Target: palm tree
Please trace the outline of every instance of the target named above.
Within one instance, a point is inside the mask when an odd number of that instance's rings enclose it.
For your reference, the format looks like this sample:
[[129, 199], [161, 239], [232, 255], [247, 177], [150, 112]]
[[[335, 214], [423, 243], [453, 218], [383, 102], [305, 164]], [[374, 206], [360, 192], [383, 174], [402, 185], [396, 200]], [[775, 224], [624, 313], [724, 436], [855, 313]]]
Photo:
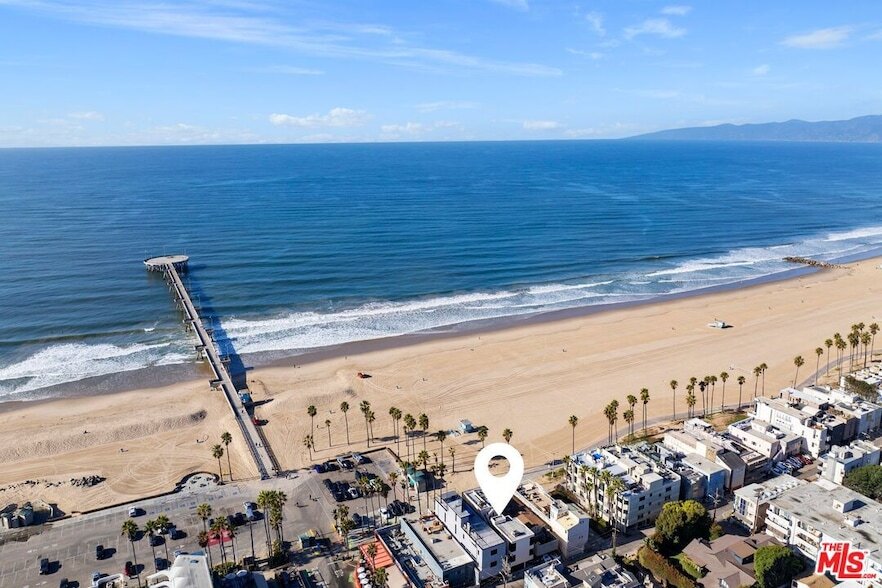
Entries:
[[739, 392], [738, 411], [742, 410], [741, 409], [742, 403], [742, 392], [743, 386], [746, 381], [746, 377], [740, 374], [736, 380], [739, 386]]
[[762, 372], [762, 368], [758, 365], [753, 370], [753, 375], [755, 376], [755, 380], [754, 399], [757, 397], [759, 378], [759, 377]]
[[575, 430], [578, 423], [578, 417], [575, 415], [571, 415], [568, 420], [572, 430], [572, 454], [575, 454]]
[[799, 355], [794, 358], [793, 362], [796, 367], [794, 381], [793, 385], [795, 389], [798, 376], [799, 368], [804, 364], [804, 360], [802, 356]]
[[487, 426], [482, 425], [477, 428], [477, 435], [482, 444], [482, 450], [485, 445], [485, 441], [488, 436], [489, 430]]
[[225, 432], [221, 434], [221, 440], [224, 446], [227, 457], [228, 463], [228, 473], [231, 482], [233, 480], [231, 467], [230, 460], [230, 453], [228, 447], [232, 441], [232, 436], [229, 432]]
[[609, 404], [604, 408], [603, 413], [606, 418], [608, 422], [608, 445], [612, 445], [612, 431], [613, 421], [612, 410], [612, 406], [613, 405]]
[[880, 328], [878, 323], [874, 322], [869, 325], [869, 331], [871, 335], [871, 339], [870, 360], [872, 360], [874, 353], [874, 347], [875, 335], [879, 332]]
[[389, 413], [393, 420], [393, 428], [395, 433], [396, 439], [396, 454], [400, 455], [400, 421], [402, 418], [402, 411], [395, 407], [389, 409]]
[[268, 517], [266, 516], [273, 503], [274, 499], [273, 492], [269, 490], [262, 490], [257, 494], [256, 502], [259, 508], [263, 511], [264, 515], [262, 518], [264, 525], [265, 533], [266, 537], [267, 553], [271, 553], [271, 539], [269, 531]]
[[327, 430], [329, 442], [329, 448], [332, 447], [331, 432], [331, 422], [330, 418], [325, 420], [325, 425]]
[[373, 424], [376, 419], [374, 411], [369, 410], [366, 415], [366, 419], [370, 432], [372, 440], [373, 438]]
[[510, 443], [510, 441], [513, 435], [513, 432], [508, 428], [507, 428], [503, 430], [502, 435], [506, 443]]
[[447, 436], [447, 432], [443, 430], [440, 430], [434, 434], [435, 438], [439, 443], [440, 445], [441, 461], [443, 465], [444, 446], [444, 442]]
[[725, 411], [725, 387], [726, 383], [730, 376], [726, 371], [722, 371], [719, 376], [722, 383], [721, 398], [721, 412]]
[[[379, 588], [384, 588], [387, 586], [388, 578], [388, 574], [385, 568], [378, 568], [372, 575], [373, 584]], [[372, 543], [370, 547], [374, 546]]]
[[150, 519], [145, 521], [143, 530], [147, 534], [149, 538], [148, 542], [151, 548], [154, 564], [154, 571], [158, 571], [156, 564], [156, 557], [154, 539], [156, 533], [158, 529], [158, 525], [154, 519]]
[[448, 447], [448, 452], [451, 458], [451, 474], [455, 473], [455, 455], [456, 451], [455, 447]]
[[610, 402], [612, 409], [613, 421], [614, 433], [614, 437], [616, 441], [618, 440], [617, 427], [618, 414], [617, 412], [619, 405], [618, 400], [614, 399]]
[[690, 419], [694, 413], [694, 407], [697, 401], [696, 397], [690, 384], [686, 401], [688, 408], [688, 412]]
[[863, 367], [866, 368], [868, 356], [868, 348], [872, 341], [873, 337], [869, 332], [865, 332], [861, 334], [861, 342], [864, 347], [864, 358]]
[[365, 551], [368, 558], [370, 562], [370, 566], [372, 570], [375, 569], [375, 558], [377, 553], [376, 544], [371, 542], [367, 547]]
[[207, 553], [209, 560], [209, 568], [213, 568], [212, 556], [209, 543], [210, 539], [209, 535], [207, 531], [202, 531], [198, 533], [197, 540], [197, 544]]
[[855, 350], [859, 344], [860, 336], [854, 331], [848, 335], [847, 339], [850, 345], [851, 349], [850, 357], [849, 359], [850, 371], [853, 370], [855, 355]]
[[416, 419], [409, 413], [404, 415], [405, 435], [405, 441], [409, 459], [411, 456], [411, 450], [412, 448], [410, 432], [415, 430], [417, 423]]
[[717, 379], [717, 375], [709, 375], [708, 378], [708, 382], [710, 386], [710, 400], [709, 405], [710, 409], [710, 413], [713, 414], [713, 408], [714, 404], [713, 400], [714, 398], [715, 386]]
[[202, 520], [203, 527], [203, 531], [207, 532], [207, 525], [206, 521], [211, 517], [212, 513], [212, 509], [211, 505], [206, 503], [201, 503], [196, 508], [196, 513], [198, 517]]
[[313, 433], [315, 429], [314, 424], [314, 419], [317, 414], [317, 408], [313, 405], [309, 405], [307, 409], [307, 413], [311, 420], [311, 427], [310, 434], [314, 434]]
[[627, 394], [626, 400], [628, 404], [630, 409], [633, 410], [636, 405], [637, 401], [637, 397], [633, 394], [629, 394], [628, 396]]
[[222, 481], [223, 478], [221, 466], [221, 459], [224, 455], [224, 451], [223, 447], [219, 444], [215, 444], [211, 449], [212, 453], [212, 456], [218, 460], [219, 474], [219, 479]]
[[629, 438], [633, 440], [633, 424], [635, 415], [633, 410], [629, 408], [623, 412], [623, 420], [628, 424], [629, 430]]
[[303, 445], [308, 449], [309, 455], [309, 460], [312, 461], [313, 459], [312, 454], [312, 450], [314, 447], [314, 442], [313, 435], [309, 434], [310, 435], [305, 436], [303, 440]]
[[136, 522], [132, 519], [128, 519], [121, 525], [121, 536], [125, 537], [130, 543], [131, 551], [135, 569], [138, 568], [137, 560], [134, 543], [137, 538], [139, 530]]
[[816, 357], [816, 363], [815, 382], [816, 386], [818, 382], [819, 372], [819, 366], [820, 358], [824, 353], [823, 347], [818, 347], [815, 349]]
[[224, 537], [224, 533], [227, 521], [225, 517], [218, 517], [213, 519], [210, 526], [210, 531], [211, 535], [218, 540], [218, 543], [221, 548], [222, 562], [226, 564], [226, 554]]
[[646, 433], [647, 407], [650, 397], [649, 390], [646, 388], [642, 388], [640, 392], [640, 399], [642, 403], [643, 417], [643, 434], [645, 437]]
[[617, 510], [614, 505], [615, 500], [617, 499], [619, 495], [625, 488], [624, 482], [618, 477], [612, 477], [606, 488], [606, 492], [609, 499], [613, 505], [609, 510], [612, 527], [612, 556], [615, 557], [616, 553], [616, 547], [618, 527], [618, 523]]
[[348, 402], [344, 401], [340, 405], [340, 409], [344, 416], [347, 444], [348, 445], [350, 444], [350, 440], [348, 424], [348, 413], [350, 406]]
[[829, 338], [825, 340], [824, 344], [827, 349], [827, 357], [825, 375], [829, 375], [830, 359], [831, 361], [830, 351], [834, 343], [833, 340]]
[[[171, 522], [165, 514], [161, 514], [156, 517], [155, 521], [158, 529], [160, 533], [164, 534], [168, 533], [171, 526]], [[167, 562], [169, 560], [168, 547], [168, 541], [163, 540], [163, 544]]]
[[676, 390], [678, 386], [678, 380], [672, 379], [669, 384], [672, 390], [672, 410], [673, 408], [672, 416], [672, 420], [676, 420]]
[[761, 379], [762, 377], [761, 386], [761, 395], [764, 396], [765, 382], [765, 373], [768, 368], [767, 364], [763, 362], [764, 363], [760, 363], [759, 367], [761, 371]]
[[706, 393], [708, 385], [707, 376], [703, 380], [698, 383], [699, 389], [701, 393], [702, 402], [703, 416], [707, 415], [706, 404], [706, 397], [707, 397]]
[[838, 354], [838, 359], [840, 375], [842, 373], [843, 351], [847, 348], [847, 344], [844, 340], [840, 338], [836, 342], [835, 344], [837, 348]]
[[426, 434], [428, 430], [429, 426], [429, 418], [425, 413], [421, 413], [418, 418], [419, 426], [422, 431], [422, 435], [424, 444], [424, 450], [426, 450]]
[[368, 415], [370, 411], [371, 406], [369, 401], [364, 400], [360, 403], [359, 407], [365, 421], [367, 444], [367, 446], [370, 447], [371, 437], [370, 424], [368, 421]]

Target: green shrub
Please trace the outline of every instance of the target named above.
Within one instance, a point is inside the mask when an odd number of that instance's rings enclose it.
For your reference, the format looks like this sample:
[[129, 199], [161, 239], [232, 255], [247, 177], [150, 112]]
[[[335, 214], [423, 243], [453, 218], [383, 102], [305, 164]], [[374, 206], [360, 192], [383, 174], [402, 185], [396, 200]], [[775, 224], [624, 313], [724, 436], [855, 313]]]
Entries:
[[670, 555], [678, 552], [695, 538], [709, 538], [712, 521], [710, 514], [704, 506], [693, 500], [666, 502], [656, 522], [656, 531], [652, 538], [653, 543], [656, 549], [663, 554]]
[[769, 545], [758, 548], [754, 557], [754, 565], [755, 575], [759, 588], [776, 588], [782, 584], [787, 583], [804, 568], [804, 561], [787, 547], [778, 545]]
[[854, 469], [846, 475], [843, 481], [843, 485], [870, 498], [879, 501], [882, 497], [882, 466], [876, 465], [869, 465]]
[[681, 572], [663, 556], [645, 545], [638, 552], [638, 560], [641, 566], [650, 571], [657, 582], [665, 582], [669, 585], [678, 588], [695, 588], [695, 582]]

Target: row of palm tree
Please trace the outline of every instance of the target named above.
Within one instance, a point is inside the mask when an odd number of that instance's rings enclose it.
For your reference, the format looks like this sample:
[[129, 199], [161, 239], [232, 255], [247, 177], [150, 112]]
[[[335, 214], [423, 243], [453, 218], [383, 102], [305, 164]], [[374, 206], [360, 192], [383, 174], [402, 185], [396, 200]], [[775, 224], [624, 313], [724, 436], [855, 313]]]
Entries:
[[233, 479], [230, 457], [229, 446], [232, 442], [232, 435], [226, 431], [221, 434], [221, 444], [216, 444], [211, 447], [211, 451], [212, 457], [218, 460], [218, 466], [219, 480], [223, 482], [223, 471], [221, 465], [221, 459], [226, 453], [228, 465], [228, 475], [231, 482]]
[[[129, 541], [135, 569], [138, 569], [137, 556], [135, 548], [135, 543], [140, 537], [142, 532], [150, 538], [149, 543], [152, 551], [154, 562], [154, 571], [158, 571], [156, 568], [156, 548], [154, 538], [157, 534], [166, 534], [173, 525], [169, 519], [165, 514], [160, 514], [156, 518], [145, 521], [143, 529], [139, 528], [138, 524], [131, 518], [124, 521], [121, 527], [121, 535]], [[163, 542], [165, 550], [166, 562], [169, 558], [167, 541]]]

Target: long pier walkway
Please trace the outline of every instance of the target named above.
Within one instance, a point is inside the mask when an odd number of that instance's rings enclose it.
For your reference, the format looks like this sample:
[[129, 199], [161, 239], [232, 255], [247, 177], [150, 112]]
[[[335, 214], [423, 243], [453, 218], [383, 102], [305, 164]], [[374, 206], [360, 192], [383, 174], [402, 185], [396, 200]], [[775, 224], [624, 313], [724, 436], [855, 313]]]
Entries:
[[206, 359], [215, 376], [211, 383], [212, 387], [218, 388], [223, 392], [239, 426], [262, 480], [278, 473], [276, 465], [269, 450], [237, 392], [224, 361], [219, 354], [212, 339], [192, 301], [190, 296], [180, 277], [180, 272], [185, 271], [189, 260], [187, 256], [176, 255], [150, 258], [144, 261], [149, 271], [162, 271], [166, 279], [174, 290], [176, 298], [186, 316], [187, 325], [194, 330], [200, 342], [196, 351]]

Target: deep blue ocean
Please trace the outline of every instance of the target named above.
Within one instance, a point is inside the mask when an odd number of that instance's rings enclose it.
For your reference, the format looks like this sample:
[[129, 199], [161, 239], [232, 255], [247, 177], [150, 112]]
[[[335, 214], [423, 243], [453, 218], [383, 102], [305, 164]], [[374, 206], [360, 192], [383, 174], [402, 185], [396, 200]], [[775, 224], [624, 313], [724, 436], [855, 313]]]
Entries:
[[144, 270], [143, 258], [171, 252], [191, 255], [189, 279], [201, 305], [210, 310], [239, 354], [293, 353], [341, 343], [446, 327], [478, 319], [500, 318], [572, 307], [639, 300], [771, 275], [791, 268], [781, 258], [800, 254], [829, 260], [882, 247], [882, 145], [595, 141], [0, 150], [0, 398], [35, 397], [43, 387], [149, 366], [192, 362], [192, 347], [161, 279]]

